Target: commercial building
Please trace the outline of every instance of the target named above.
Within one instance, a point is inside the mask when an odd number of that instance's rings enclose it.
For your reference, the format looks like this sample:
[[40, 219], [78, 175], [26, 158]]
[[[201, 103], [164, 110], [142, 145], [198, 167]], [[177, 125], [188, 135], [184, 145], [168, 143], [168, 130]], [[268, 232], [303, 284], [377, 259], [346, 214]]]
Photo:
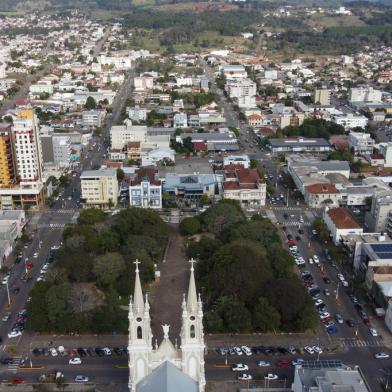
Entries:
[[163, 185], [163, 193], [167, 193], [172, 200], [183, 200], [190, 203], [197, 202], [204, 194], [210, 198], [214, 198], [219, 192], [218, 179], [216, 175], [212, 174], [188, 174], [180, 175], [173, 173], [168, 173], [165, 177]]
[[331, 145], [325, 139], [321, 138], [304, 138], [300, 137], [298, 138], [276, 139], [269, 139], [267, 143], [267, 147], [274, 153], [301, 152], [311, 152], [315, 153], [320, 152], [327, 152], [331, 150]]
[[256, 106], [256, 99], [255, 101], [256, 93], [256, 83], [249, 79], [245, 78], [239, 79], [231, 79], [227, 80], [225, 88], [230, 98], [235, 99], [235, 100], [240, 108], [251, 108]]
[[15, 184], [17, 179], [17, 175], [14, 149], [12, 139], [11, 124], [0, 124], [0, 187], [6, 187], [12, 184]]
[[349, 130], [354, 128], [357, 127], [365, 128], [366, 127], [368, 123], [368, 119], [366, 116], [360, 115], [355, 115], [352, 113], [346, 113], [348, 114], [344, 114], [336, 115], [332, 116], [332, 121], [339, 125], [343, 126], [346, 130]]
[[116, 206], [118, 201], [119, 189], [117, 177], [117, 171], [114, 169], [100, 169], [96, 170], [83, 171], [80, 177], [81, 181], [81, 201], [85, 207], [93, 207], [104, 208], [114, 206]]
[[349, 92], [349, 98], [348, 98], [351, 103], [358, 102], [381, 102], [382, 96], [382, 92], [379, 90], [375, 90], [373, 87], [369, 86], [364, 86], [366, 87], [361, 87], [351, 88]]
[[228, 155], [230, 156], [225, 156], [223, 159], [223, 164], [224, 166], [233, 165], [241, 165], [243, 168], [248, 169], [250, 165], [250, 160], [248, 156], [249, 155]]
[[392, 209], [392, 192], [386, 191], [382, 193], [373, 197], [372, 202], [371, 208], [370, 212], [366, 214], [365, 219], [366, 225], [369, 230], [373, 232], [385, 232], [389, 221], [389, 214]]
[[335, 392], [339, 391], [344, 392], [371, 392], [359, 368], [354, 368], [343, 365], [339, 360], [322, 360], [320, 361], [305, 361], [300, 365], [295, 366], [294, 377], [291, 390], [294, 392]]
[[367, 133], [357, 132], [350, 132], [348, 136], [348, 142], [350, 149], [353, 149], [355, 154], [360, 155], [368, 155], [372, 154], [374, 149], [375, 143], [374, 139], [372, 139], [371, 135]]
[[140, 76], [134, 78], [134, 85], [135, 91], [145, 91], [153, 89], [154, 85], [154, 78], [151, 74], [147, 74], [147, 73]]
[[42, 149], [42, 159], [44, 164], [54, 164], [60, 167], [66, 167], [70, 164], [72, 148], [71, 147], [71, 138], [69, 134], [61, 134], [48, 133], [50, 134], [41, 135], [40, 137]]
[[147, 109], [142, 107], [136, 106], [134, 107], [129, 107], [128, 110], [128, 117], [133, 121], [137, 122], [146, 121], [147, 117]]
[[244, 168], [241, 164], [235, 165], [232, 164], [225, 167], [225, 179], [223, 185], [223, 197], [226, 199], [237, 200], [240, 204], [242, 208], [257, 208], [265, 205], [266, 195], [266, 184], [261, 179], [258, 173], [257, 169]]
[[342, 196], [339, 191], [334, 184], [324, 183], [320, 184], [316, 184], [305, 186], [304, 193], [304, 197], [305, 201], [310, 207], [315, 208], [322, 208], [326, 206], [338, 206]]
[[313, 98], [313, 102], [316, 104], [325, 105], [330, 105], [330, 93], [328, 89], [315, 89]]
[[181, 112], [180, 113], [176, 113], [173, 118], [173, 127], [176, 128], [184, 128], [188, 127], [187, 113]]
[[83, 111], [82, 116], [82, 125], [86, 127], [102, 127], [106, 114], [106, 110], [91, 110], [87, 111]]
[[379, 151], [384, 158], [384, 167], [392, 167], [392, 142], [389, 142], [385, 143], [379, 143], [377, 147]]
[[142, 142], [146, 141], [147, 135], [147, 126], [141, 125], [132, 125], [132, 121], [128, 120], [125, 125], [112, 126], [110, 130], [111, 148], [114, 149], [118, 149], [122, 150], [129, 142], [133, 142], [138, 141]]
[[158, 170], [154, 168], [141, 168], [136, 171], [134, 178], [131, 180], [129, 188], [130, 206], [137, 207], [158, 209], [162, 208], [162, 187], [161, 182], [158, 176]]
[[357, 234], [363, 234], [363, 229], [356, 220], [350, 210], [346, 208], [339, 207], [337, 208], [326, 208], [323, 219], [326, 225], [330, 232], [333, 241], [336, 245], [340, 244], [341, 237], [342, 235]]
[[247, 77], [247, 73], [244, 66], [240, 65], [225, 65], [221, 67], [221, 72], [227, 80], [228, 79], [245, 78]]

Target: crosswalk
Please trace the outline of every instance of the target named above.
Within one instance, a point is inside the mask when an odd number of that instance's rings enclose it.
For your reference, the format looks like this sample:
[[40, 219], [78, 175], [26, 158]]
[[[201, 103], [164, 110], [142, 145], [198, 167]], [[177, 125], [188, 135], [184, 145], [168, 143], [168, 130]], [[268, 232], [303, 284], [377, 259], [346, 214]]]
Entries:
[[365, 340], [352, 338], [341, 338], [340, 341], [342, 346], [345, 347], [379, 347], [383, 346], [382, 341], [379, 339], [369, 339]]
[[23, 365], [24, 361], [22, 357], [14, 357], [12, 363], [8, 364], [8, 370], [13, 372], [17, 372], [19, 367], [19, 366]]
[[37, 227], [38, 229], [49, 228], [66, 228], [64, 227], [68, 224], [64, 223], [51, 223], [49, 224], [38, 224]]
[[278, 206], [276, 207], [272, 207], [272, 210], [281, 211], [302, 211], [303, 209], [299, 207], [290, 207], [282, 206]]
[[74, 209], [58, 209], [56, 210], [51, 210], [50, 212], [57, 214], [73, 214], [78, 210]]
[[283, 225], [287, 227], [309, 227], [313, 225], [309, 222], [305, 222], [301, 223], [297, 220], [287, 220], [283, 222]]

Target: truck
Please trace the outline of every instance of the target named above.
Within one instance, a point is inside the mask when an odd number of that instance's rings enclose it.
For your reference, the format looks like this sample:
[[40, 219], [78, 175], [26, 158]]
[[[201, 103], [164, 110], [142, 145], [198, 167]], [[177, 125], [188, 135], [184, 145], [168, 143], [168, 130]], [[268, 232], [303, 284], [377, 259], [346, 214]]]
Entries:
[[54, 370], [54, 371], [49, 372], [41, 375], [39, 376], [38, 381], [41, 382], [51, 383], [59, 381], [60, 379], [64, 379], [64, 374], [59, 371]]

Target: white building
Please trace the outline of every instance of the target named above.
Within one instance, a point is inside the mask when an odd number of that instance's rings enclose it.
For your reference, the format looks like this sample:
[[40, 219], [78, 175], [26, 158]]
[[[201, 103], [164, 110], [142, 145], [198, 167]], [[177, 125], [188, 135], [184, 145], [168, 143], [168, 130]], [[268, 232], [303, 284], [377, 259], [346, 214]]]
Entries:
[[99, 169], [97, 170], [93, 170], [83, 171], [80, 177], [81, 181], [81, 197], [84, 207], [93, 207], [104, 208], [117, 205], [119, 190], [117, 175], [117, 171], [114, 169]]
[[135, 91], [144, 91], [153, 89], [154, 85], [154, 78], [152, 75], [148, 74], [144, 74], [142, 75], [134, 78], [134, 85]]
[[132, 65], [132, 58], [129, 56], [108, 56], [104, 54], [100, 55], [98, 60], [101, 65], [112, 66], [116, 69], [121, 70], [131, 69]]
[[351, 88], [349, 92], [349, 101], [353, 103], [354, 102], [381, 102], [382, 98], [382, 93], [380, 90], [376, 90], [372, 87], [368, 86], [363, 86], [365, 87], [361, 87]]
[[246, 155], [228, 155], [230, 156], [225, 156], [223, 159], [223, 166], [231, 165], [232, 164], [237, 165], [241, 165], [245, 168], [248, 169], [250, 165], [250, 160], [248, 156]]
[[363, 234], [363, 229], [356, 220], [352, 214], [351, 211], [346, 208], [337, 207], [339, 208], [325, 209], [323, 220], [330, 232], [330, 234], [335, 245], [339, 245], [340, 243], [341, 235], [359, 234]]
[[384, 162], [384, 167], [392, 167], [392, 142], [388, 142], [386, 143], [381, 143], [377, 146], [379, 150], [379, 152], [383, 155], [385, 163]]
[[350, 132], [348, 136], [348, 141], [349, 147], [353, 149], [355, 154], [362, 155], [368, 155], [372, 154], [374, 149], [375, 143], [374, 139], [372, 139], [370, 134], [366, 133], [358, 132]]
[[183, 112], [178, 112], [180, 113], [176, 113], [173, 118], [173, 127], [176, 128], [184, 128], [188, 127], [188, 125], [187, 114]]
[[170, 162], [168, 161], [175, 162], [175, 151], [167, 147], [163, 148], [157, 147], [158, 148], [146, 149], [142, 149], [141, 160], [141, 166], [157, 166], [160, 162], [165, 161]]
[[128, 142], [132, 142], [136, 141], [145, 142], [147, 137], [147, 126], [140, 126], [132, 125], [132, 121], [127, 121], [125, 125], [116, 126], [112, 126], [110, 130], [111, 146], [112, 149], [123, 149]]
[[225, 65], [221, 67], [221, 72], [227, 80], [228, 79], [245, 78], [247, 77], [247, 73], [244, 66], [240, 65]]
[[14, 137], [14, 145], [16, 157], [16, 163], [19, 180], [23, 182], [30, 181], [41, 181], [42, 175], [42, 154], [39, 136], [39, 121], [32, 109], [21, 112], [20, 117], [13, 122], [12, 130]]
[[179, 348], [172, 343], [169, 337], [169, 325], [162, 325], [163, 331], [163, 339], [159, 346], [155, 342], [155, 348], [153, 348], [149, 300], [147, 295], [143, 298], [138, 266], [140, 262], [136, 261], [136, 273], [134, 294], [129, 305], [129, 341], [128, 345], [129, 359], [129, 380], [128, 387], [130, 392], [141, 392], [162, 391], [162, 387], [170, 380], [171, 388], [164, 387], [165, 391], [205, 392], [205, 367], [204, 354], [205, 348], [203, 326], [203, 313], [201, 297], [197, 297], [196, 286], [194, 276], [193, 260], [191, 260], [191, 271], [187, 296], [182, 299], [181, 344]]
[[147, 110], [148, 109], [137, 106], [133, 107], [129, 107], [128, 110], [128, 117], [133, 121], [137, 122], [146, 121], [147, 117]]
[[341, 125], [347, 130], [357, 127], [365, 128], [368, 124], [368, 120], [366, 116], [360, 115], [354, 115], [353, 113], [349, 113], [347, 114], [335, 115], [331, 118], [336, 124]]
[[230, 97], [236, 99], [237, 103], [240, 108], [251, 108], [256, 106], [256, 84], [252, 80], [248, 79], [236, 79], [234, 80], [228, 80], [225, 86], [225, 89]]
[[135, 207], [159, 209], [162, 208], [162, 187], [161, 182], [158, 177], [158, 170], [154, 168], [149, 168], [141, 168], [135, 172], [135, 176], [130, 183], [129, 190], [130, 206]]
[[91, 110], [87, 111], [83, 111], [82, 116], [82, 125], [88, 127], [102, 127], [106, 114], [106, 110]]

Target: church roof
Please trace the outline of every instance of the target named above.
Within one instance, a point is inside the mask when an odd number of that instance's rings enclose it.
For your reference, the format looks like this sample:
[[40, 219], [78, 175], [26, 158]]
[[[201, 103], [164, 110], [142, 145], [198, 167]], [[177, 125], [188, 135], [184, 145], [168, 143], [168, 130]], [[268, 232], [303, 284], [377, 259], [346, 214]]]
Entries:
[[197, 297], [195, 280], [194, 276], [194, 272], [193, 259], [191, 262], [191, 271], [189, 285], [188, 289], [187, 306], [187, 310], [191, 313], [196, 312], [197, 310]]
[[180, 371], [175, 365], [168, 361], [165, 361], [150, 374], [138, 383], [136, 387], [136, 392], [198, 392], [198, 383]]

